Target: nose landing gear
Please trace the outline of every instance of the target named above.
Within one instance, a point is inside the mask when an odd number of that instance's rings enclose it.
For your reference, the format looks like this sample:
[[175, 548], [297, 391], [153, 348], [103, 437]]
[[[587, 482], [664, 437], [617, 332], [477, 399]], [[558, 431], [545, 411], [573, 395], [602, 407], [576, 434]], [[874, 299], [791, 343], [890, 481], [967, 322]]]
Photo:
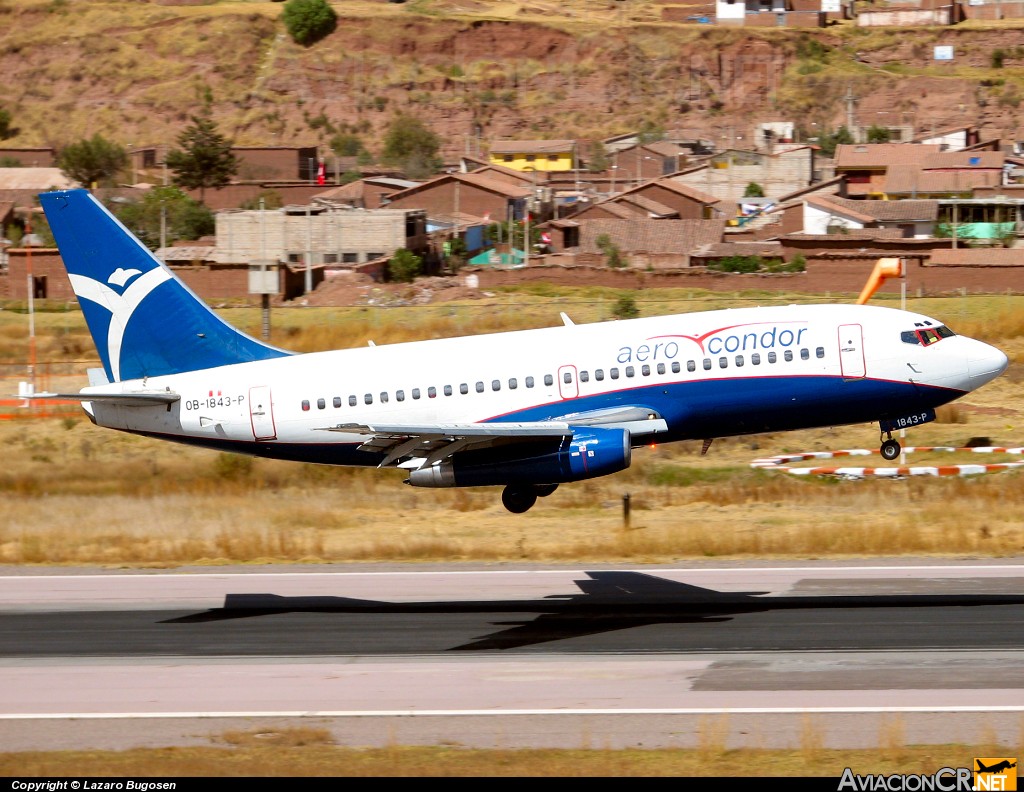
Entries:
[[881, 456], [888, 461], [892, 461], [899, 457], [901, 450], [901, 445], [897, 440], [893, 439], [891, 431], [885, 433], [886, 439], [881, 443], [880, 452]]

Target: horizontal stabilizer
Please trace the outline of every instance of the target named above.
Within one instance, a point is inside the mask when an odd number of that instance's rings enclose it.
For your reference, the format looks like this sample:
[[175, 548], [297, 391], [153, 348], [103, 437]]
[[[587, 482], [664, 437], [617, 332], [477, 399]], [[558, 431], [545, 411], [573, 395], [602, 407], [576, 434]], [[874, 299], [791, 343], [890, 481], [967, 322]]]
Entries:
[[21, 398], [89, 402], [111, 404], [123, 406], [139, 407], [165, 405], [171, 404], [180, 400], [180, 394], [165, 391], [155, 392], [149, 392], [71, 393], [54, 393], [46, 392], [29, 395]]

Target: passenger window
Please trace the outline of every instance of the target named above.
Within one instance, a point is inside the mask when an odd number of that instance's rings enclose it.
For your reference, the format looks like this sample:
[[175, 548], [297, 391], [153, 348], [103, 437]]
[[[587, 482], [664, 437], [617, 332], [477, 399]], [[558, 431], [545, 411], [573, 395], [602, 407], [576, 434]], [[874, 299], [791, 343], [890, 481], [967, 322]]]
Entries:
[[349, 395], [348, 400], [349, 406], [353, 407], [357, 405], [357, 397], [354, 395]]
[[318, 398], [317, 403], [318, 410], [319, 409], [325, 409], [326, 405], [325, 399], [323, 398]]
[[604, 381], [604, 373], [603, 369], [596, 369], [594, 375], [596, 381]]
[[553, 377], [551, 374], [548, 374], [544, 375], [544, 384], [550, 387], [553, 383]]
[[724, 356], [719, 358], [719, 364], [720, 368], [727, 368], [728, 364], [728, 359]]
[[381, 403], [387, 403], [389, 399], [388, 394], [387, 392], [381, 392], [380, 395], [380, 399]]
[[535, 383], [533, 376], [530, 376], [526, 377], [525, 382], [527, 388], [533, 388]]
[[760, 359], [760, 353], [751, 353], [751, 365], [760, 365], [761, 360]]
[[405, 399], [405, 395], [404, 390], [396, 390], [396, 400], [399, 402], [403, 402]]
[[302, 410], [305, 411], [309, 411], [310, 407], [310, 403], [309, 400], [302, 400], [301, 405]]
[[809, 360], [810, 356], [809, 350], [805, 348], [800, 349], [800, 356], [802, 360]]
[[688, 361], [687, 362], [687, 371], [689, 372], [693, 372], [696, 370], [696, 366], [695, 361], [691, 360], [690, 360]]
[[824, 358], [825, 354], [825, 351], [823, 347], [820, 347], [816, 348], [816, 357], [819, 358]]
[[589, 382], [589, 373], [585, 370], [580, 372], [579, 377], [581, 382]]
[[709, 358], [705, 358], [702, 365], [704, 370], [712, 370], [712, 360]]
[[435, 386], [429, 386], [427, 390], [428, 398], [436, 398], [437, 391]]
[[508, 384], [509, 389], [517, 389], [518, 385], [517, 379], [515, 378], [510, 378]]
[[563, 382], [566, 384], [571, 384], [573, 380], [571, 372], [567, 371], [563, 373]]
[[336, 408], [340, 408], [342, 405], [342, 400], [340, 396], [335, 396], [332, 401], [333, 407]]
[[784, 353], [784, 357], [785, 361], [789, 362], [793, 360], [793, 354], [791, 350], [786, 350]]
[[482, 381], [478, 381], [475, 385], [476, 392], [481, 393], [485, 392], [485, 386]]
[[741, 368], [744, 364], [744, 359], [742, 355], [737, 355], [735, 359], [736, 366]]
[[768, 362], [774, 364], [777, 360], [777, 356], [775, 352], [773, 351], [772, 351], [768, 353]]
[[650, 376], [651, 372], [650, 365], [644, 364], [641, 369], [642, 376]]
[[412, 397], [415, 401], [416, 400], [420, 399], [421, 395], [421, 393], [420, 389], [416, 388], [415, 387], [412, 391]]
[[620, 375], [618, 367], [613, 367], [610, 371], [610, 378], [614, 380], [618, 379]]
[[364, 403], [368, 405], [372, 404], [373, 402], [373, 398], [372, 394], [368, 393], [367, 393], [365, 394], [364, 395]]
[[468, 384], [469, 383], [461, 383], [460, 386], [460, 394], [464, 394], [462, 395], [468, 394], [469, 389]]
[[666, 368], [664, 363], [659, 363], [657, 367], [657, 373], [660, 375], [664, 375], [666, 372]]
[[450, 396], [453, 394], [453, 390], [451, 385], [445, 385], [443, 391], [444, 389], [444, 395], [446, 396]]
[[635, 376], [635, 370], [633, 366], [627, 366], [625, 369], [625, 373], [626, 377], [631, 378]]
[[678, 361], [674, 361], [672, 365], [671, 369], [673, 373], [680, 373], [681, 369], [681, 365]]
[[491, 382], [492, 391], [500, 391], [501, 385], [500, 380], [496, 379]]

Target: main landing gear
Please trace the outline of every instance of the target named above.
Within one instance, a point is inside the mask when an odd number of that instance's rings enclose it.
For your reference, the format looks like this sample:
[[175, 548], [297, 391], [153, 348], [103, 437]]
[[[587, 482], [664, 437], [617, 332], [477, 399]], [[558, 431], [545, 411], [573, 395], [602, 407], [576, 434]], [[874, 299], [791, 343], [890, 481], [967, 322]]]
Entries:
[[892, 461], [898, 458], [901, 452], [901, 445], [897, 440], [893, 439], [891, 431], [886, 433], [886, 439], [881, 443], [880, 452], [881, 456], [888, 461]]
[[509, 484], [502, 491], [502, 503], [508, 511], [518, 514], [524, 513], [534, 506], [539, 497], [547, 497], [557, 489], [558, 484], [532, 485], [528, 484], [516, 485]]

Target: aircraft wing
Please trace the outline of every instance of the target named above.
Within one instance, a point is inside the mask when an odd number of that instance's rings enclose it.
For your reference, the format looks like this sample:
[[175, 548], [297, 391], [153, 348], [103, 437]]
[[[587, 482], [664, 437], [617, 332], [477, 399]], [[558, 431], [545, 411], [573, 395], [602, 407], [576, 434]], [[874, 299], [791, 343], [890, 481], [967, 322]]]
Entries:
[[140, 407], [162, 405], [169, 405], [180, 400], [180, 394], [169, 391], [140, 391], [130, 392], [53, 393], [49, 392], [34, 393], [30, 395], [20, 395], [19, 398], [56, 401], [61, 400], [113, 404], [123, 406]]
[[557, 444], [574, 434], [573, 429], [565, 422], [542, 421], [511, 423], [458, 423], [425, 425], [403, 424], [341, 424], [323, 429], [327, 431], [368, 436], [358, 449], [387, 455], [378, 467], [395, 466], [417, 468], [428, 466], [457, 452], [482, 449], [495, 446], [548, 440]]

